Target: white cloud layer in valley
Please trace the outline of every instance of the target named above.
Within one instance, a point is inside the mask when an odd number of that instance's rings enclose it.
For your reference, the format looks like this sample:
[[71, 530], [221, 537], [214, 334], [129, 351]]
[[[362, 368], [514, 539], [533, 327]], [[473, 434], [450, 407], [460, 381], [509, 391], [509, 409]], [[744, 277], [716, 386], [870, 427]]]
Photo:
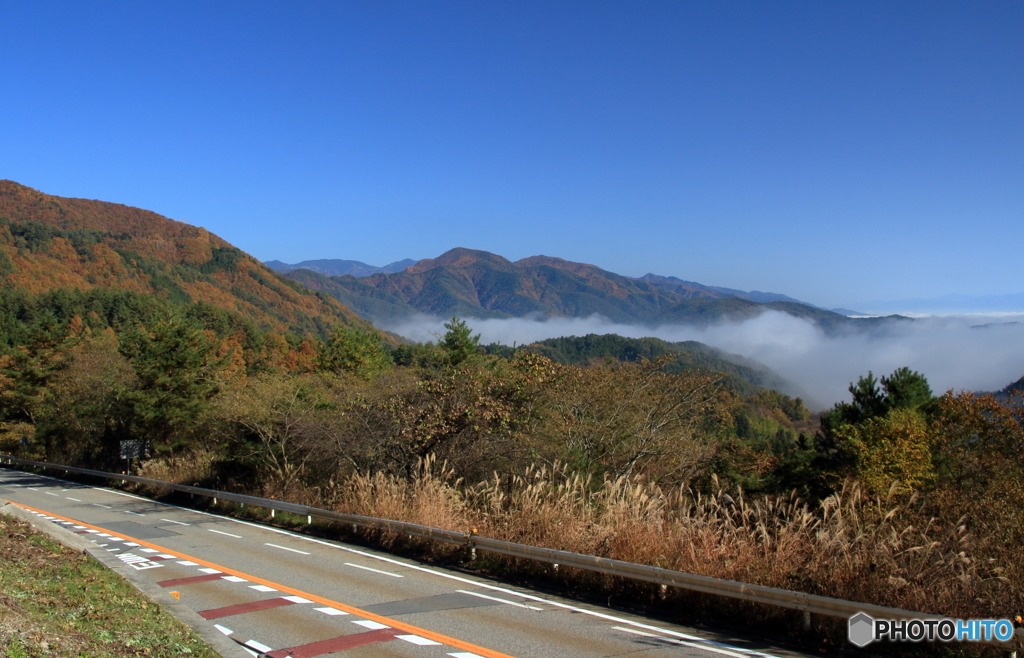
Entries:
[[[949, 390], [995, 391], [1024, 376], [1024, 315], [918, 317], [912, 322], [893, 323], [881, 331], [846, 331], [830, 336], [811, 322], [772, 310], [750, 319], [705, 327], [686, 325], [664, 325], [653, 327], [619, 324], [597, 316], [584, 319], [556, 318], [542, 321], [526, 319], [466, 319], [475, 333], [481, 333], [481, 343], [526, 344], [551, 337], [610, 333], [636, 338], [651, 336], [672, 342], [694, 340], [762, 362], [794, 386], [790, 393], [802, 396], [814, 411], [849, 398], [848, 385], [871, 370], [878, 377], [905, 365], [924, 374], [937, 394]], [[443, 334], [445, 319], [418, 316], [386, 328], [416, 341], [430, 341]]]

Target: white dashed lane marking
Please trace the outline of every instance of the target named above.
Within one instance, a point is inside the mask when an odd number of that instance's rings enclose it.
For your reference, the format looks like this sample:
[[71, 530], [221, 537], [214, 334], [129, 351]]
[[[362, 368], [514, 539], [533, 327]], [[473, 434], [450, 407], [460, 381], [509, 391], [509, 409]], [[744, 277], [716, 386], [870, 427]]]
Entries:
[[313, 608], [317, 611], [326, 614], [330, 616], [337, 616], [348, 615], [349, 613], [334, 608], [326, 607]]
[[147, 515], [143, 514], [127, 510], [124, 510], [124, 513], [134, 515], [142, 516], [146, 516]]
[[79, 499], [70, 497], [65, 497], [69, 500], [71, 500], [77, 502], [83, 502]]
[[312, 603], [312, 601], [299, 596], [286, 596], [282, 598], [296, 604], [305, 604]]
[[296, 549], [285, 547], [270, 543], [265, 543], [266, 546], [268, 546], [305, 555], [310, 555], [310, 553]]
[[244, 644], [253, 649], [262, 653], [267, 653], [274, 650], [272, 648], [265, 645], [255, 640], [250, 640], [244, 643]]
[[403, 576], [399, 574], [396, 574], [383, 571], [360, 565], [346, 562], [345, 565], [388, 576], [398, 578], [402, 578]]
[[232, 537], [241, 539], [242, 537], [240, 536], [225, 532], [213, 529], [207, 528], [208, 531], [219, 534]]
[[183, 525], [187, 526], [192, 524], [185, 523], [178, 521], [167, 519], [159, 519], [162, 521], [168, 522], [174, 524]]
[[396, 635], [395, 637], [410, 643], [422, 646], [436, 645], [440, 645], [440, 643], [432, 640], [415, 635]]
[[457, 592], [473, 596], [480, 598], [499, 602], [517, 607], [523, 608], [536, 611], [543, 611], [545, 609], [504, 599], [466, 590], [456, 590]]
[[250, 588], [261, 592], [272, 592], [279, 591], [274, 588], [262, 585], [251, 585]]
[[110, 506], [96, 503], [92, 503], [92, 505], [108, 509], [112, 509]]
[[365, 627], [372, 630], [376, 630], [385, 629], [390, 627], [384, 624], [370, 620], [356, 620], [351, 623], [353, 623]]

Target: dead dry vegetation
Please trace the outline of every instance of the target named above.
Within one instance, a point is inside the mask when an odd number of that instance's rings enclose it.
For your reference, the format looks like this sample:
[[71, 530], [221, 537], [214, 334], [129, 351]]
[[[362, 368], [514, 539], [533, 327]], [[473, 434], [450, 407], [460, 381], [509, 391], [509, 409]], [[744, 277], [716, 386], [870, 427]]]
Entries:
[[[302, 502], [348, 513], [398, 520], [527, 544], [617, 559], [703, 575], [960, 618], [1008, 618], [1021, 603], [1014, 581], [1020, 582], [1019, 557], [1007, 552], [981, 559], [966, 517], [945, 525], [930, 515], [930, 503], [918, 494], [899, 494], [897, 486], [885, 495], [871, 495], [853, 479], [819, 503], [806, 502], [794, 494], [750, 499], [740, 490], [727, 491], [714, 477], [711, 493], [700, 493], [685, 486], [665, 487], [638, 477], [607, 478], [599, 482], [563, 466], [529, 468], [522, 476], [496, 476], [480, 483], [466, 484], [446, 465], [430, 458], [422, 460], [412, 478], [381, 473], [349, 475], [327, 490], [305, 490]], [[688, 596], [683, 592], [660, 593], [654, 586], [639, 586], [579, 573], [552, 574], [550, 568], [489, 555], [484, 563], [515, 574], [540, 574], [571, 585], [654, 600], [663, 605]], [[703, 612], [740, 607], [749, 620], [788, 619], [793, 614], [739, 604], [702, 602]], [[267, 486], [251, 493], [283, 499], [296, 492]], [[373, 537], [385, 545], [405, 544], [404, 538], [384, 533]], [[455, 550], [445, 545], [421, 547], [449, 559]], [[163, 476], [184, 475], [186, 464], [201, 466], [205, 461], [179, 462], [177, 472], [164, 471]], [[829, 631], [839, 641], [844, 629], [833, 623]]]

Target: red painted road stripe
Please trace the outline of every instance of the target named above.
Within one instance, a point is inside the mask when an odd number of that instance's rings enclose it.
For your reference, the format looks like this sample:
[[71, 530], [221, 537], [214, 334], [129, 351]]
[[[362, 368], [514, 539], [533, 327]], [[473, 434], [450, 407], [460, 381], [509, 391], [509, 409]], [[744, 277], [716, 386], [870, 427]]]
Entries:
[[250, 612], [290, 605], [295, 603], [284, 598], [272, 598], [248, 603], [240, 604], [202, 611], [197, 612], [200, 616], [208, 620]]
[[162, 581], [158, 582], [157, 585], [163, 587], [170, 587], [182, 585], [217, 580], [221, 579], [224, 574], [207, 574], [205, 575], [180, 578]]
[[334, 652], [366, 645], [389, 641], [401, 632], [390, 628], [359, 633], [269, 652], [265, 654], [271, 658], [312, 658]]

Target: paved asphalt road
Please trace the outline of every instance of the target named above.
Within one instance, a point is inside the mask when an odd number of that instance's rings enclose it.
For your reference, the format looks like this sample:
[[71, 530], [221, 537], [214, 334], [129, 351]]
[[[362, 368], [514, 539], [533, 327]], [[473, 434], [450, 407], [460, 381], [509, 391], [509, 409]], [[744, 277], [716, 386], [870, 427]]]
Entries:
[[157, 585], [180, 594], [181, 601], [233, 639], [271, 657], [358, 656], [425, 658], [503, 658], [536, 658], [636, 656], [646, 658], [691, 657], [786, 658], [804, 655], [744, 638], [729, 638], [510, 586], [503, 586], [469, 575], [334, 542], [323, 541], [274, 528], [159, 503], [120, 492], [0, 468], [0, 497], [60, 524], [105, 548]]

